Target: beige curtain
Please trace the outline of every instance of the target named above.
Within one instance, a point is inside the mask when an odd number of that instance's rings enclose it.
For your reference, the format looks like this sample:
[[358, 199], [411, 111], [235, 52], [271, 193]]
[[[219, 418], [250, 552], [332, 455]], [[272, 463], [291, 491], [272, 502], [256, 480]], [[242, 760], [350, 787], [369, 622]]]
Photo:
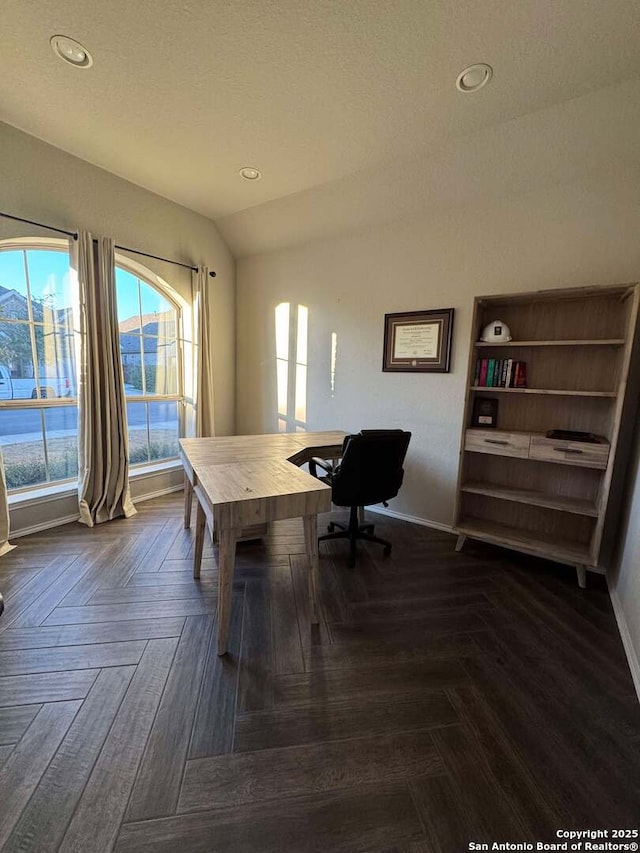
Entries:
[[17, 547], [8, 542], [10, 526], [9, 508], [8, 507], [6, 481], [2, 456], [0, 451], [0, 556], [1, 556]]
[[111, 238], [99, 237], [94, 240], [89, 232], [79, 231], [76, 248], [76, 268], [78, 276], [80, 315], [80, 334], [78, 359], [79, 445], [79, 499], [80, 521], [90, 526], [121, 516], [132, 516], [136, 511], [131, 499], [128, 478], [128, 442], [124, 385], [120, 356], [119, 336], [116, 303], [114, 242]]
[[192, 272], [192, 287], [195, 310], [196, 334], [196, 380], [195, 384], [196, 430], [196, 437], [206, 437], [214, 435], [214, 412], [212, 350], [211, 327], [212, 318], [211, 305], [211, 289], [213, 282], [209, 275], [209, 269], [205, 266], [200, 266], [197, 271]]

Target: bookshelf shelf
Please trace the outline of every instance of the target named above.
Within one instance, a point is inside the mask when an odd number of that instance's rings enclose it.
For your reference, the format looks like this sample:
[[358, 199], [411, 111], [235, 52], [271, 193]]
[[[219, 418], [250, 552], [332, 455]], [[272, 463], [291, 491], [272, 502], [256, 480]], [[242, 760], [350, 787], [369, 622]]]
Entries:
[[475, 341], [474, 346], [478, 348], [511, 347], [515, 348], [544, 347], [583, 347], [599, 346], [606, 347], [619, 347], [625, 344], [625, 338], [616, 338], [612, 339], [596, 339], [584, 340], [580, 339], [570, 340], [540, 340], [520, 341], [498, 342], [493, 343], [481, 341]]
[[[638, 324], [640, 285], [634, 284], [483, 297], [475, 299], [455, 515], [459, 551], [468, 536], [575, 566], [580, 586], [585, 586], [587, 569], [600, 570], [609, 558], [611, 535], [607, 517], [615, 523], [618, 484], [626, 466], [618, 451], [620, 430], [630, 420], [631, 402], [640, 391], [629, 369]], [[506, 342], [480, 342], [481, 331], [498, 318], [517, 339]], [[493, 396], [497, 400], [489, 430], [472, 418], [480, 395]], [[547, 441], [546, 434], [556, 430], [562, 433], [590, 433], [600, 442]], [[484, 385], [485, 376], [497, 385]]]
[[469, 517], [462, 519], [456, 527], [461, 534], [505, 547], [542, 557], [548, 557], [553, 554], [551, 558], [557, 561], [580, 565], [588, 565], [590, 560], [590, 549], [588, 545], [565, 537], [534, 531], [528, 531], [498, 522], [488, 521], [478, 518]]
[[497, 386], [482, 386], [472, 385], [469, 390], [475, 391], [517, 394], [531, 394], [548, 395], [602, 398], [617, 398], [617, 392], [613, 391], [609, 392], [597, 391], [587, 391], [547, 389], [531, 388], [508, 388]]
[[462, 485], [462, 492], [481, 495], [498, 499], [567, 512], [573, 514], [598, 518], [599, 511], [594, 501], [560, 496], [539, 491], [521, 488], [507, 488], [481, 482], [470, 481]]

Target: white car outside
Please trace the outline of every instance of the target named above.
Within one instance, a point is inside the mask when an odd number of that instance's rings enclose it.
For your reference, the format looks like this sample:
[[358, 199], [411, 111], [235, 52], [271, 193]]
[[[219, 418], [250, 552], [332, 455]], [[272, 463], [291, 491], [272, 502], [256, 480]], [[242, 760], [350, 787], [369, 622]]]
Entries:
[[38, 382], [33, 378], [13, 378], [9, 369], [6, 365], [0, 364], [0, 400], [29, 399], [34, 399], [38, 397], [37, 388], [39, 387], [41, 399], [68, 397], [73, 396], [73, 384], [69, 378], [62, 378], [56, 375], [47, 375], [45, 369], [41, 370]]

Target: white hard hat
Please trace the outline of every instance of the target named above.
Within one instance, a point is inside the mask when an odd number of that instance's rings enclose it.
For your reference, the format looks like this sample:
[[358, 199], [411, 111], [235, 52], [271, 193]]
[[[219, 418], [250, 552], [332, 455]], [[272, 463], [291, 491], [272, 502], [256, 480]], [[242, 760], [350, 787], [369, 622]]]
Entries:
[[495, 320], [488, 324], [484, 329], [481, 336], [481, 340], [484, 342], [507, 342], [512, 340], [512, 339], [509, 327], [502, 320]]

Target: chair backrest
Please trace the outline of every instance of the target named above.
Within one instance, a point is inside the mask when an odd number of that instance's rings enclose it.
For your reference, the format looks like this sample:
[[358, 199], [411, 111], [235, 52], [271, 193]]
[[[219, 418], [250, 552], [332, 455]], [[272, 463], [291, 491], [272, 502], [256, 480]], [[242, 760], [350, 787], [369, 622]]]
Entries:
[[363, 430], [359, 434], [347, 436], [344, 441], [341, 461], [332, 478], [332, 499], [335, 504], [341, 506], [365, 506], [391, 499], [397, 495], [403, 480], [403, 464], [412, 433], [401, 430]]

